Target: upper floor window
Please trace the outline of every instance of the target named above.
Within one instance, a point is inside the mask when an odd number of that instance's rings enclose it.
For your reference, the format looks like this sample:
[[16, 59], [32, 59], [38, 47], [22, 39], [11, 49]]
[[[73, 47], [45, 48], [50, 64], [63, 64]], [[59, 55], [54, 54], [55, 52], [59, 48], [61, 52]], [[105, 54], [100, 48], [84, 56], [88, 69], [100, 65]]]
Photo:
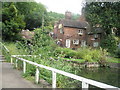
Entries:
[[79, 44], [79, 40], [73, 40], [73, 44], [79, 45], [77, 44]]
[[79, 35], [83, 35], [83, 29], [79, 29], [78, 32]]

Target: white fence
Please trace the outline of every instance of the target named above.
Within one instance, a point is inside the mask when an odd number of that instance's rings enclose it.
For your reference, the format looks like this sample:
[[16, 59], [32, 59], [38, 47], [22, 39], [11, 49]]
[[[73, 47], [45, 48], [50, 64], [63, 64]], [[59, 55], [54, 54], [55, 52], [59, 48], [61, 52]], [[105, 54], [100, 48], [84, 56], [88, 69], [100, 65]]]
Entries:
[[0, 42], [1, 46], [1, 48], [5, 49], [9, 54], [9, 51], [6, 47], [2, 42]]
[[120, 88], [109, 85], [99, 82], [89, 79], [87, 79], [83, 77], [72, 74], [64, 71], [53, 68], [39, 64], [25, 59], [18, 57], [21, 56], [33, 56], [31, 55], [12, 55], [11, 58], [11, 64], [13, 64], [13, 58], [16, 58], [15, 66], [17, 67], [18, 66], [17, 63], [18, 65], [17, 61], [19, 60], [23, 61], [23, 73], [27, 72], [26, 71], [26, 63], [32, 64], [32, 65], [36, 66], [36, 70], [35, 81], [37, 84], [39, 81], [39, 75], [40, 73], [39, 68], [42, 68], [52, 71], [52, 88], [56, 88], [56, 81], [57, 73], [63, 75], [74, 79], [82, 82], [82, 89], [85, 88], [85, 90], [87, 90], [89, 88], [89, 84], [97, 87], [106, 89], [111, 90], [109, 89], [114, 90], [120, 90]]

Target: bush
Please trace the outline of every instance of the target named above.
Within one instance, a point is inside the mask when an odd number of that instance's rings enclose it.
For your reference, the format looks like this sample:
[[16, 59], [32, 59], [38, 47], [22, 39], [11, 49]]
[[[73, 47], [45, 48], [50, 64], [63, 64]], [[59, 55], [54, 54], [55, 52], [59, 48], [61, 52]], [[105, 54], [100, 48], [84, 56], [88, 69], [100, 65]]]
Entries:
[[119, 59], [120, 57], [120, 48], [117, 48], [115, 52], [115, 53]]
[[59, 47], [57, 48], [56, 48], [55, 52], [55, 56], [57, 56], [69, 58], [74, 58], [72, 57], [76, 56], [76, 51], [72, 50], [68, 48], [63, 48]]
[[109, 53], [115, 53], [115, 51], [117, 47], [118, 40], [117, 37], [116, 37], [112, 35], [108, 35], [105, 39], [101, 41], [101, 47], [108, 50]]
[[70, 58], [79, 59], [83, 59], [89, 62], [99, 62], [106, 61], [106, 58], [105, 58], [108, 54], [106, 50], [101, 48], [99, 49], [94, 49], [86, 47], [80, 48], [76, 51], [72, 50], [69, 48], [64, 48], [58, 47], [57, 49], [56, 47], [55, 54], [58, 58], [58, 56], [61, 57]]

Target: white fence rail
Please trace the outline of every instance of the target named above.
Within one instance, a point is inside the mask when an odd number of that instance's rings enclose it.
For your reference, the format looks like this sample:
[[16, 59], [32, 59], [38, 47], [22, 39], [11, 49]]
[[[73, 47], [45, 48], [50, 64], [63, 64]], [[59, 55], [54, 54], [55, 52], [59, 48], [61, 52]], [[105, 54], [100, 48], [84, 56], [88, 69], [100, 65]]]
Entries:
[[[88, 89], [89, 88], [89, 84], [100, 88], [108, 89], [111, 90], [109, 89], [114, 90], [120, 90], [120, 88], [109, 85], [99, 82], [89, 79], [87, 79], [83, 77], [72, 74], [64, 71], [53, 68], [39, 64], [25, 59], [18, 57], [19, 56], [23, 56], [21, 55], [12, 55], [11, 58], [11, 63], [13, 63], [13, 58], [17, 58], [16, 59], [15, 65], [16, 64], [15, 66], [17, 67], [17, 61], [19, 60], [23, 61], [23, 73], [27, 72], [26, 71], [26, 63], [32, 64], [32, 65], [36, 66], [36, 73], [35, 78], [36, 76], [35, 81], [37, 84], [39, 81], [39, 72], [40, 74], [39, 68], [42, 68], [52, 71], [52, 88], [56, 88], [56, 81], [57, 73], [68, 77], [72, 78], [76, 80], [78, 80], [82, 82], [82, 88], [84, 88]], [[32, 56], [30, 55], [23, 55], [26, 56]]]
[[0, 41], [1, 46], [9, 53], [9, 51], [5, 45], [1, 42]]

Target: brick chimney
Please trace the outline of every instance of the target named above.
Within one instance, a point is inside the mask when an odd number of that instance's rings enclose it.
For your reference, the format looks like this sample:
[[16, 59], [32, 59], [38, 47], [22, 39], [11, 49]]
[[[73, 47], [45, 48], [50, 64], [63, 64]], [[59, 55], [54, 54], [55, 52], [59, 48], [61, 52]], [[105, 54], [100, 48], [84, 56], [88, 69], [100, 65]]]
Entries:
[[72, 13], [68, 11], [66, 11], [65, 14], [65, 19], [71, 19], [72, 17]]

